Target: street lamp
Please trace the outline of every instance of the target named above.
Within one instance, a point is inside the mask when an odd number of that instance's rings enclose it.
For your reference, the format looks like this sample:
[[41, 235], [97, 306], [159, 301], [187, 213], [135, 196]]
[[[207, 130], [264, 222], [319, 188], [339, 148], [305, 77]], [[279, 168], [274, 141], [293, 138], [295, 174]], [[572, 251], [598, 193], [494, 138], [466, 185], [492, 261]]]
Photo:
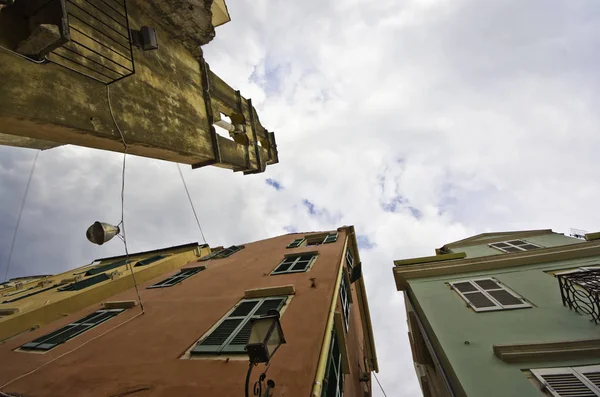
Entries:
[[114, 226], [107, 223], [102, 223], [97, 221], [87, 229], [86, 236], [89, 241], [95, 244], [101, 245], [120, 233], [120, 229], [118, 226]]
[[[250, 363], [246, 379], [245, 388], [245, 396], [249, 397], [249, 383], [250, 377], [253, 367], [260, 363], [268, 363], [279, 347], [286, 342], [281, 328], [279, 311], [272, 309], [265, 315], [251, 320], [251, 330], [249, 340], [245, 347], [245, 349], [249, 356]], [[267, 387], [263, 396], [262, 392], [263, 384], [266, 377], [265, 372], [259, 376], [259, 380], [254, 385], [253, 391], [255, 396], [262, 397], [269, 397], [271, 389], [275, 388], [275, 383], [271, 379], [267, 380]]]

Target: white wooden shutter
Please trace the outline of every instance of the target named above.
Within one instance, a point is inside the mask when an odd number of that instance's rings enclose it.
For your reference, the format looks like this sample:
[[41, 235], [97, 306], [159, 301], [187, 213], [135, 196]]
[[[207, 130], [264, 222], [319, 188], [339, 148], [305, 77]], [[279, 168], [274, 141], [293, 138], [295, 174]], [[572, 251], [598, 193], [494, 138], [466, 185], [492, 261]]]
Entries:
[[[579, 372], [584, 368], [591, 368], [587, 367], [574, 368], [567, 367], [563, 368], [535, 369], [530, 370], [549, 394], [555, 397], [595, 397], [600, 396], [600, 389], [591, 382], [583, 375]], [[588, 372], [591, 377], [597, 376], [599, 367], [595, 365], [596, 369]]]
[[582, 376], [586, 379], [589, 385], [596, 389], [596, 393], [600, 396], [600, 365], [591, 366], [572, 368], [575, 370]]

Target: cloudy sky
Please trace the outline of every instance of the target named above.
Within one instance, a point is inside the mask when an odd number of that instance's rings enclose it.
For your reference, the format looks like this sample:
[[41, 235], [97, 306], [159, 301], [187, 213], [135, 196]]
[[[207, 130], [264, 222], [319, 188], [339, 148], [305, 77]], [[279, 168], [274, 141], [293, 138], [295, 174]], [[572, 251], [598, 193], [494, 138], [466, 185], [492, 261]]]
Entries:
[[[281, 163], [251, 177], [216, 168], [183, 169], [209, 244], [214, 245], [243, 243], [289, 232], [331, 229], [348, 223], [357, 226], [381, 369], [379, 376], [388, 396], [420, 396], [410, 354], [401, 293], [395, 291], [391, 269], [394, 259], [433, 254], [436, 246], [485, 231], [542, 228], [568, 233], [570, 228], [600, 231], [600, 212], [596, 203], [600, 194], [600, 113], [600, 57], [600, 4], [595, 0], [554, 1], [542, 0], [379, 0], [253, 1], [228, 1], [232, 22], [217, 29], [217, 38], [203, 49], [213, 71], [254, 101], [263, 125], [276, 133]], [[88, 243], [83, 232], [95, 219], [119, 223], [121, 155], [71, 146], [40, 152], [10, 266], [9, 276], [56, 272], [124, 251], [118, 240], [99, 248]], [[130, 252], [201, 240], [174, 163], [128, 157], [125, 218]], [[3, 277], [12, 235], [35, 151], [0, 146], [0, 273]]]

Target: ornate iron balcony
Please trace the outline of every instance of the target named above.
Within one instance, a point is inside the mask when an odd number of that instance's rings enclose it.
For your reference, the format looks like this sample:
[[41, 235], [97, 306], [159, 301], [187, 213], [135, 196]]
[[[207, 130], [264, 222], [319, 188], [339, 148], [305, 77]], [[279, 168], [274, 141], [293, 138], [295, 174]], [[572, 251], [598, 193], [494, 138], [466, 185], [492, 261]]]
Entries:
[[596, 325], [600, 323], [600, 269], [594, 270], [584, 270], [561, 274], [557, 275], [563, 304], [578, 313], [591, 316]]

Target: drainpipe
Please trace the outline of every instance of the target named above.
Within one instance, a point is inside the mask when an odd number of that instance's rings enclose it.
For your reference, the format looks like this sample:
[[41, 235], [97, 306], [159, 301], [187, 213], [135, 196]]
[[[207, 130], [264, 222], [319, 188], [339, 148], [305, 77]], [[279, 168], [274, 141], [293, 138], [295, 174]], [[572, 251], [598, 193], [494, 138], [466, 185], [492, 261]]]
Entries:
[[[315, 381], [312, 390], [311, 397], [320, 397], [323, 390], [323, 382], [325, 375], [329, 350], [332, 338], [332, 334], [334, 326], [334, 317], [338, 299], [341, 282], [343, 275], [344, 254], [342, 256], [339, 267], [333, 296], [327, 320], [324, 338], [320, 354], [317, 368]], [[343, 251], [344, 253], [347, 248], [349, 236], [347, 234]]]

